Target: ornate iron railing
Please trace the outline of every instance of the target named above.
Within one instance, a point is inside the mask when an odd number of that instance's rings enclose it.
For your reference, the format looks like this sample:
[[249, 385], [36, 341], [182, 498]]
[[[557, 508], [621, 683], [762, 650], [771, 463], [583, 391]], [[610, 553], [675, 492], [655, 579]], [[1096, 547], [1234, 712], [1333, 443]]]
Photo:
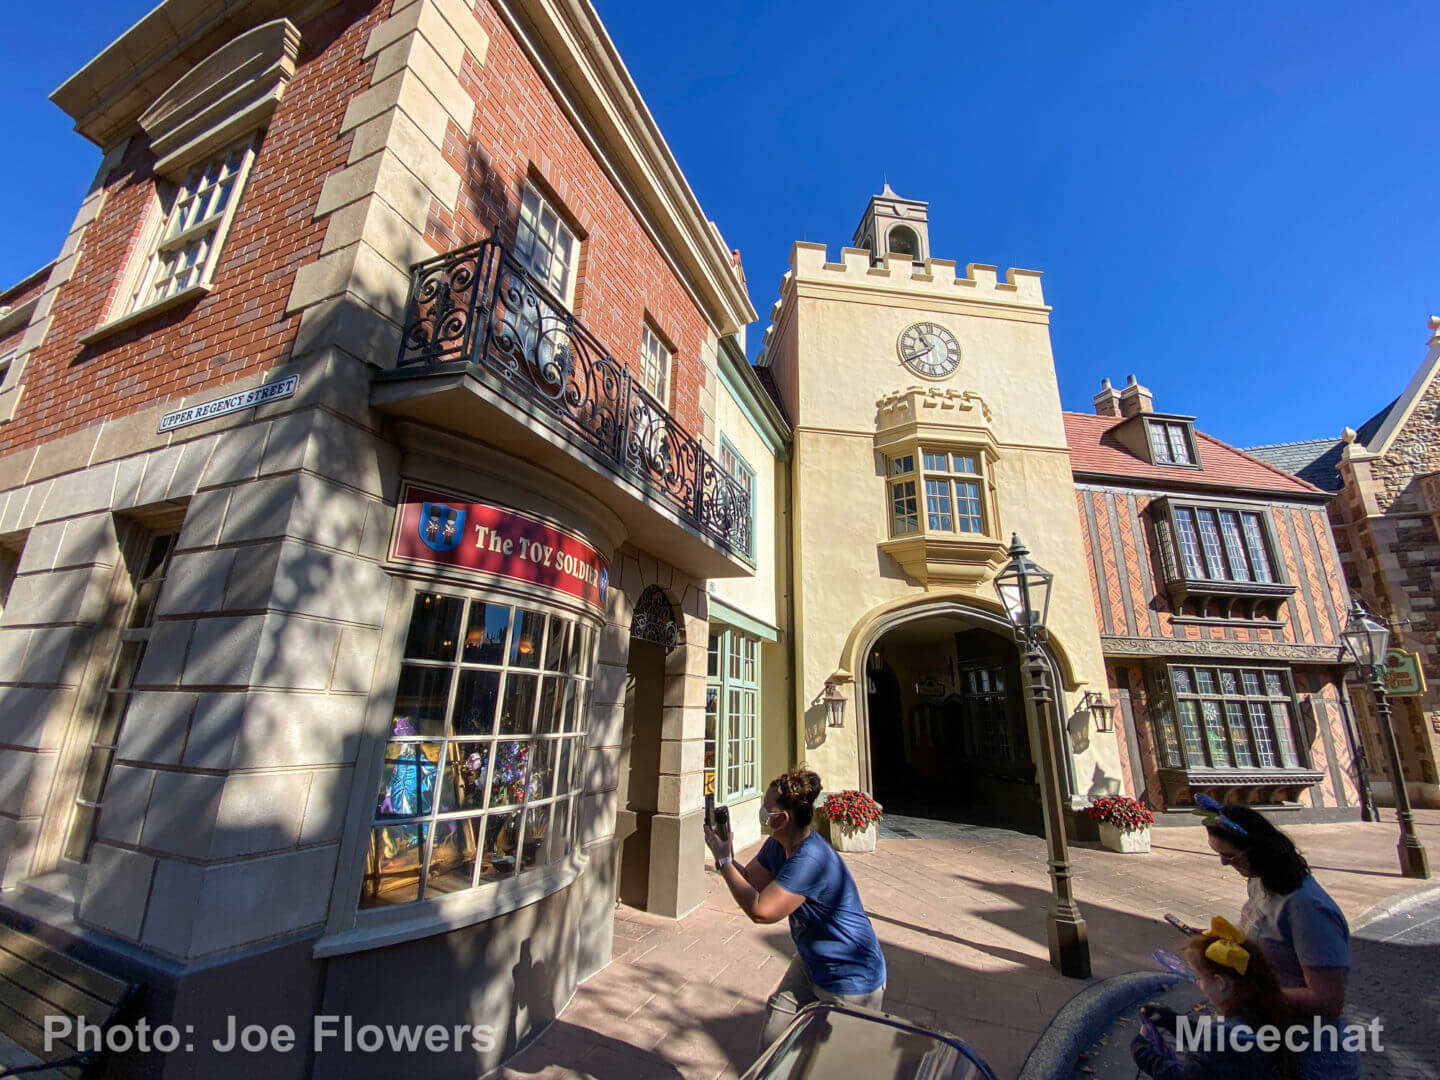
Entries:
[[481, 378], [508, 400], [671, 507], [687, 522], [729, 551], [750, 558], [752, 521], [748, 494], [682, 425], [649, 395], [631, 374], [546, 286], [497, 241], [487, 240], [414, 265], [398, 366], [402, 369], [460, 362], [474, 366]]

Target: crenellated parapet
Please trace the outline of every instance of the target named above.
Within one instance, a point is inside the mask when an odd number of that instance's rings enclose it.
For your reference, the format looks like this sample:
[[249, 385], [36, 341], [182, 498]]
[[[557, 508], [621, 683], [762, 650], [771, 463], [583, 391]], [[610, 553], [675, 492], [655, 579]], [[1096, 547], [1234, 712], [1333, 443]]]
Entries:
[[1051, 309], [1045, 304], [1040, 271], [1012, 268], [1006, 270], [1002, 281], [997, 266], [975, 263], [967, 264], [962, 275], [953, 260], [928, 258], [918, 263], [903, 255], [888, 255], [874, 264], [868, 249], [845, 247], [840, 250], [840, 262], [830, 261], [825, 244], [804, 241], [793, 244], [789, 270], [783, 275], [762, 342], [761, 358], [774, 340], [772, 332], [792, 291], [809, 285], [851, 287], [902, 292], [909, 298], [931, 296], [941, 305], [954, 302], [1004, 305], [1017, 311], [1046, 314]]

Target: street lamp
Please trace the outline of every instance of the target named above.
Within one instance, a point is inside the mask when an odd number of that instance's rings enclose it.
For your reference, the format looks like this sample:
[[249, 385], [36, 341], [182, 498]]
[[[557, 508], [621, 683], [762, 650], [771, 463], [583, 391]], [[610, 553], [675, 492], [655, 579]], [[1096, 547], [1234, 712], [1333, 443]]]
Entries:
[[1052, 903], [1046, 920], [1051, 964], [1067, 977], [1089, 978], [1091, 970], [1086, 924], [1074, 899], [1072, 872], [1068, 857], [1059, 779], [1061, 773], [1045, 654], [1042, 647], [1047, 635], [1046, 625], [1053, 575], [1029, 558], [1029, 552], [1013, 533], [1009, 561], [995, 577], [995, 586], [1024, 654], [1022, 672], [1032, 729], [1038, 733], [1040, 759], [1039, 768], [1046, 837], [1049, 850], [1048, 866], [1052, 883]]
[[1397, 816], [1400, 826], [1400, 839], [1397, 846], [1403, 876], [1426, 879], [1430, 876], [1426, 851], [1415, 832], [1409, 795], [1406, 787], [1384, 679], [1384, 668], [1392, 632], [1385, 623], [1367, 611], [1359, 599], [1355, 597], [1342, 637], [1351, 656], [1368, 678], [1376, 703], [1382, 737], [1388, 753]]

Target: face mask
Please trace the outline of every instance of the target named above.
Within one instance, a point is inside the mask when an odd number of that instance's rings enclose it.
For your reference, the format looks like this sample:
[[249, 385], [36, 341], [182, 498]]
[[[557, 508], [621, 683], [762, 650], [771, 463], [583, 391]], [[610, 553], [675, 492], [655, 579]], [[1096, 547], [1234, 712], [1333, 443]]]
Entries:
[[762, 804], [759, 809], [759, 821], [761, 828], [768, 828], [770, 819], [773, 814]]

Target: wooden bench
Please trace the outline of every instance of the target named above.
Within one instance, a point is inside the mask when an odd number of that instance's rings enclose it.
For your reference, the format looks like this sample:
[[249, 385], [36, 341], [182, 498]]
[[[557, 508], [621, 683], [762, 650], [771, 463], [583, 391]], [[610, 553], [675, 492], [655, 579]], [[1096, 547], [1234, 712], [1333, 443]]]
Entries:
[[[0, 1077], [23, 1075], [28, 1080], [87, 1080], [99, 1076], [105, 1052], [93, 1052], [93, 1036], [86, 1053], [79, 1051], [77, 1030], [81, 1019], [105, 1032], [132, 1004], [139, 987], [83, 963], [36, 938], [5, 925], [0, 925], [0, 1032], [39, 1059], [39, 1063], [0, 1069]], [[46, 1048], [46, 1017], [65, 1016], [71, 1020], [69, 1037]]]

